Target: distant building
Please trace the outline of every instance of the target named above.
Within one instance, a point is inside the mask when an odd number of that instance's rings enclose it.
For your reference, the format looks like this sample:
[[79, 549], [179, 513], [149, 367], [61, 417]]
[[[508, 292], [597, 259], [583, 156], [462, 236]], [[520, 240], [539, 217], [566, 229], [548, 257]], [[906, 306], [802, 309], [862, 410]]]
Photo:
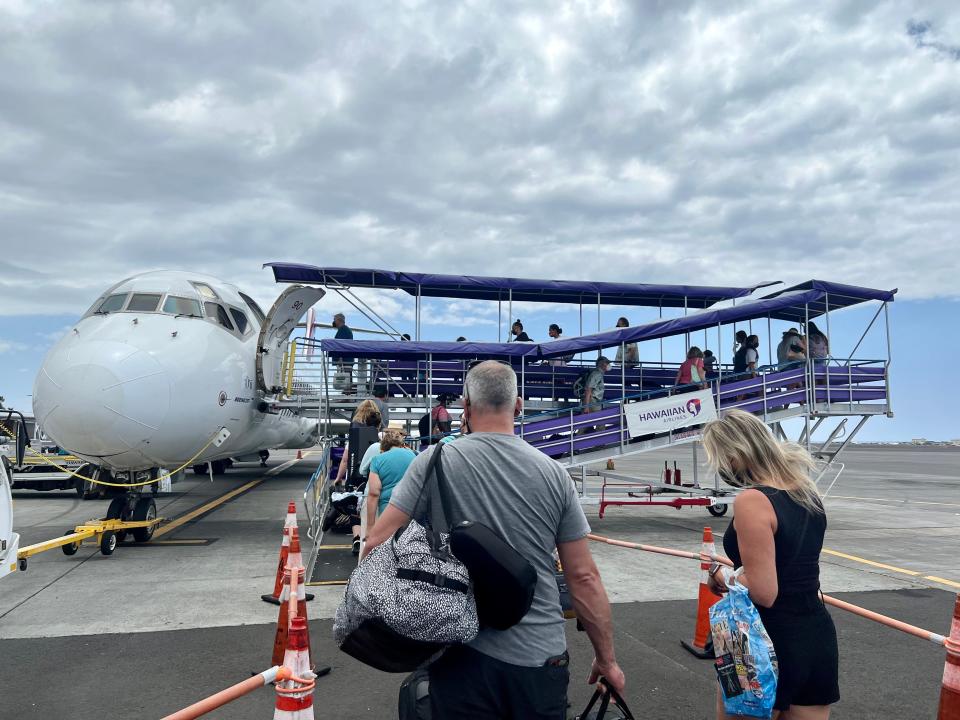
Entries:
[[928, 444], [928, 441], [924, 438], [916, 438], [911, 440], [911, 444], [916, 445], [924, 445]]

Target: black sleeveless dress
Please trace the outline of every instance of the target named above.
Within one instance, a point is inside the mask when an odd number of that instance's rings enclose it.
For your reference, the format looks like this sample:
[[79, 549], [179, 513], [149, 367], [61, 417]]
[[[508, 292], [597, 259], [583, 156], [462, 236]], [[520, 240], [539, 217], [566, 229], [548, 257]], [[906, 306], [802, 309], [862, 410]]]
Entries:
[[[777, 517], [777, 530], [774, 536], [778, 594], [772, 608], [756, 607], [775, 648], [779, 664], [779, 673], [775, 709], [786, 710], [792, 705], [827, 705], [839, 701], [837, 639], [834, 624], [820, 597], [819, 590], [819, 559], [826, 527], [826, 516], [822, 513], [812, 513], [796, 502], [784, 491], [762, 486], [756, 488], [769, 499]], [[736, 531], [732, 520], [723, 537], [723, 549], [738, 569], [742, 563]]]

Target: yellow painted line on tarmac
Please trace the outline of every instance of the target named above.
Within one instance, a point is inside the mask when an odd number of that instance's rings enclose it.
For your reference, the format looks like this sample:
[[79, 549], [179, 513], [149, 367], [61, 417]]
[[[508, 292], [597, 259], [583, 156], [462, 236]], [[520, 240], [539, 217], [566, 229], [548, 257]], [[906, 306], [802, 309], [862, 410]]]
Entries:
[[167, 539], [169, 540], [151, 541], [145, 543], [141, 543], [138, 545], [144, 545], [148, 546], [155, 545], [204, 545], [209, 544], [209, 540], [203, 539]]
[[[249, 482], [224, 494], [197, 508], [177, 518], [157, 529], [154, 534], [155, 538], [169, 533], [199, 516], [209, 512], [233, 498], [261, 484], [269, 476], [276, 475], [300, 461], [300, 459], [295, 458], [287, 462], [268, 470], [263, 477]], [[304, 459], [310, 455], [312, 450], [303, 454]]]
[[327, 581], [307, 582], [305, 586], [315, 587], [320, 586], [324, 586], [347, 585], [346, 579], [341, 581]]
[[261, 478], [249, 482], [183, 515], [178, 517], [169, 523], [156, 530], [154, 537], [161, 536], [170, 532], [199, 516], [204, 514], [221, 505], [236, 496], [262, 483], [265, 478]]
[[317, 547], [316, 549], [321, 550], [327, 550], [348, 549], [352, 549], [352, 545], [348, 544], [341, 545], [322, 545]]
[[955, 588], [960, 589], [960, 583], [950, 580], [942, 578], [935, 576], [924, 576], [924, 579], [928, 580], [942, 584]]
[[831, 555], [867, 565], [911, 576], [920, 576], [920, 572], [910, 570], [866, 559], [861, 557], [823, 548], [822, 552]]

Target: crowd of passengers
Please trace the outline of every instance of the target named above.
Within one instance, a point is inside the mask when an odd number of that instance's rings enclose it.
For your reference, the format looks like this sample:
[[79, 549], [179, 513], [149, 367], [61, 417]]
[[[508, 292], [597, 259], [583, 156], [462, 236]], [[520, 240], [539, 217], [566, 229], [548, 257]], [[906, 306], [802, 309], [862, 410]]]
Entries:
[[[524, 619], [506, 631], [483, 629], [470, 644], [452, 646], [429, 666], [429, 701], [433, 718], [566, 718], [570, 671], [565, 628], [554, 572], [559, 557], [576, 614], [594, 650], [590, 671], [582, 668], [587, 684], [602, 681], [629, 699], [627, 681], [617, 659], [610, 604], [586, 536], [591, 531], [570, 476], [562, 466], [514, 435], [514, 418], [523, 411], [513, 368], [488, 360], [471, 366], [465, 377], [462, 424], [460, 435], [444, 437], [444, 464], [456, 513], [493, 527], [536, 568], [538, 577], [533, 604]], [[742, 571], [738, 581], [746, 586], [773, 644], [780, 665], [774, 718], [825, 720], [839, 698], [837, 641], [834, 625], [819, 595], [819, 559], [826, 523], [824, 509], [810, 475], [813, 461], [801, 446], [778, 441], [757, 417], [733, 409], [703, 428], [703, 444], [711, 464], [727, 483], [741, 490], [734, 503], [735, 515], [723, 537], [724, 551]], [[415, 512], [434, 444], [415, 454], [400, 431], [390, 428], [380, 405], [373, 398], [359, 404], [352, 421], [356, 427], [380, 428], [380, 440], [365, 450], [356, 478], [346, 478], [346, 459], [336, 475], [337, 485], [364, 487], [364, 497], [354, 517], [354, 550], [360, 562], [413, 518], [429, 523], [430, 510]], [[725, 594], [729, 576], [715, 562], [709, 571], [709, 584], [714, 593]], [[445, 410], [430, 414], [430, 430], [450, 421]], [[692, 377], [707, 365], [696, 356], [689, 365]], [[727, 719], [718, 687], [716, 718]], [[603, 357], [596, 370], [610, 364]]]
[[[638, 343], [623, 343], [618, 347], [614, 362], [602, 355], [573, 382], [573, 398], [588, 412], [599, 411], [605, 396], [605, 375], [614, 365], [630, 370], [640, 365]], [[829, 340], [814, 322], [806, 322], [806, 336], [794, 327], [784, 331], [776, 350], [776, 367], [782, 370], [801, 365], [809, 359], [816, 361], [825, 360], [830, 354]], [[676, 373], [673, 384], [687, 391], [707, 388], [710, 382], [721, 377], [721, 372], [716, 357], [710, 349], [691, 346]], [[743, 379], [755, 377], [759, 368], [760, 336], [740, 330], [736, 332], [730, 365], [733, 375]], [[448, 427], [450, 420], [446, 405], [457, 396], [440, 394], [431, 418], [421, 418], [421, 436], [429, 436], [435, 433], [428, 428], [445, 423]], [[333, 386], [348, 395], [356, 392], [352, 380], [353, 358], [340, 356], [335, 359], [336, 374]], [[512, 323], [509, 342], [534, 343], [533, 339], [525, 332], [523, 322], [518, 318]], [[353, 334], [342, 313], [337, 313], [333, 319], [337, 339], [353, 339]], [[551, 367], [565, 367], [573, 361], [573, 355], [547, 359], [544, 364]], [[551, 340], [560, 340], [564, 331], [557, 323], [549, 324], [547, 333]], [[626, 328], [631, 325], [626, 317], [618, 317], [616, 328]], [[455, 341], [464, 343], [467, 339], [460, 335]], [[400, 340], [409, 341], [411, 336], [404, 334]], [[362, 362], [361, 375], [366, 373]], [[378, 399], [384, 402], [385, 392]], [[429, 426], [424, 432], [424, 422]], [[414, 378], [404, 376], [405, 381]]]

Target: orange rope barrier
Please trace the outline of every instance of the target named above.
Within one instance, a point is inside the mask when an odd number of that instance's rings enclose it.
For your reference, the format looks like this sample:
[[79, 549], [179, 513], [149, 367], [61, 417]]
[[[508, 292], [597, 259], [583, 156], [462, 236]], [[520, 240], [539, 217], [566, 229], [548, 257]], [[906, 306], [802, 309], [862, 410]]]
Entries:
[[[947, 639], [942, 635], [866, 609], [851, 603], [846, 602], [822, 593], [824, 603], [886, 626], [928, 641], [941, 647], [945, 646]], [[708, 560], [717, 562], [732, 567], [733, 563], [728, 558], [718, 555], [709, 556], [704, 553], [697, 553], [612, 539], [590, 533], [587, 537], [591, 540], [614, 546], [701, 561]]]

